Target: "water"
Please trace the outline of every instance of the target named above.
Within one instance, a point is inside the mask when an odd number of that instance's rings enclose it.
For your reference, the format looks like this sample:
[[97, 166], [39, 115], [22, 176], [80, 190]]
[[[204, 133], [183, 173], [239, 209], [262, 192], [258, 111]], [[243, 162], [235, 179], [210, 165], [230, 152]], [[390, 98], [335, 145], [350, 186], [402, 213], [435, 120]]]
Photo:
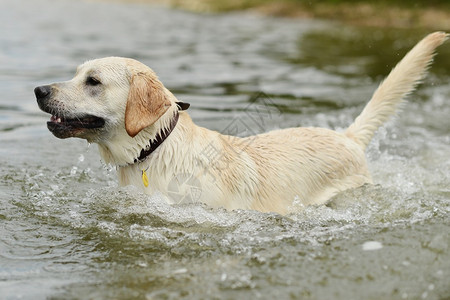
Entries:
[[132, 187], [118, 188], [114, 169], [102, 164], [96, 148], [76, 139], [57, 140], [45, 129], [48, 116], [38, 111], [32, 91], [37, 85], [71, 78], [77, 65], [87, 59], [111, 55], [134, 57], [151, 66], [179, 99], [191, 103], [190, 114], [199, 125], [220, 131], [236, 119], [247, 121], [253, 99], [262, 91], [266, 102], [277, 107], [277, 113], [250, 127], [250, 131], [259, 132], [294, 126], [319, 126], [337, 129], [344, 129], [360, 111], [380, 80], [415, 42], [425, 35], [425, 31], [349, 27], [325, 22], [275, 19], [241, 14], [219, 15], [200, 15], [138, 4], [52, 0], [0, 0], [0, 161], [0, 299], [167, 299], [191, 298], [222, 299], [278, 298], [317, 299], [445, 299], [450, 297], [450, 217], [450, 146], [450, 107], [447, 100], [450, 96], [450, 45], [442, 46], [425, 84], [412, 96], [399, 117], [380, 130], [367, 151], [376, 184], [341, 193], [326, 206], [310, 207], [302, 212], [285, 216], [248, 211], [213, 210], [202, 205], [169, 206], [157, 195], [147, 197]]

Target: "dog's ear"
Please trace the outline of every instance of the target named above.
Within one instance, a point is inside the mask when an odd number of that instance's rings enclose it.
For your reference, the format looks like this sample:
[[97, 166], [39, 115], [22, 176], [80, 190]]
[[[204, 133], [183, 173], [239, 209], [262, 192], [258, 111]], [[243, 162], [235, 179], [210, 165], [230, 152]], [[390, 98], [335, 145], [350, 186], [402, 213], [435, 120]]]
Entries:
[[130, 88], [126, 105], [125, 116], [125, 128], [129, 136], [134, 137], [143, 129], [153, 124], [167, 111], [171, 104], [161, 82], [150, 74], [142, 73], [138, 73], [133, 75], [130, 82]]

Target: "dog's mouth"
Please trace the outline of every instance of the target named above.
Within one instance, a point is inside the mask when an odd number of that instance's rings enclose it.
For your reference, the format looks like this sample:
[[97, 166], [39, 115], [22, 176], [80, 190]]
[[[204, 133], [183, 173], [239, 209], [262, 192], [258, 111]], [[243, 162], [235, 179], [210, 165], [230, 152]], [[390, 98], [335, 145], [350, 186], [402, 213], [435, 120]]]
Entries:
[[83, 133], [87, 130], [96, 129], [102, 128], [105, 124], [105, 120], [99, 117], [91, 115], [84, 115], [79, 117], [73, 118], [69, 118], [52, 115], [50, 119], [47, 123], [48, 128], [55, 136], [59, 138], [76, 137], [81, 137]]
[[92, 129], [99, 128], [103, 127], [105, 123], [104, 119], [96, 116], [88, 115], [82, 117], [74, 118], [65, 118], [53, 115], [52, 114], [50, 121], [46, 123], [48, 126], [52, 126], [56, 127], [63, 126], [71, 128], [79, 128]]

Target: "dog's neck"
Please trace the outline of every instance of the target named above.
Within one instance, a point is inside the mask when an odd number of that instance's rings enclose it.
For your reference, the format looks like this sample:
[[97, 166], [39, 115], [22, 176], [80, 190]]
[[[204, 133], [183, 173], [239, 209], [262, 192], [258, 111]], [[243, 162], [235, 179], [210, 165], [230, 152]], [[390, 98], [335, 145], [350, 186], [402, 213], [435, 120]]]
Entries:
[[147, 159], [171, 134], [178, 123], [179, 117], [179, 111], [185, 110], [189, 107], [189, 103], [176, 102], [172, 109], [169, 109], [166, 114], [162, 117], [153, 125], [143, 130], [136, 136], [132, 138], [124, 134], [119, 135], [114, 139], [107, 143], [99, 143], [99, 148], [101, 156], [106, 163], [114, 165], [118, 167], [125, 167], [140, 163]]
[[[160, 146], [172, 132], [178, 122], [179, 116], [179, 112], [177, 111], [172, 119], [168, 128], [163, 128], [156, 134], [155, 139], [149, 139], [149, 145], [141, 150], [139, 157], [134, 159], [133, 164], [142, 162]], [[190, 104], [188, 103], [176, 102], [177, 106], [182, 110], [186, 110]]]
[[156, 135], [154, 139], [150, 139], [149, 141], [149, 145], [142, 149], [140, 153], [139, 157], [135, 158], [132, 164], [138, 163], [142, 162], [160, 146], [172, 132], [178, 122], [179, 116], [178, 110], [172, 119], [168, 128], [164, 128], [159, 131]]

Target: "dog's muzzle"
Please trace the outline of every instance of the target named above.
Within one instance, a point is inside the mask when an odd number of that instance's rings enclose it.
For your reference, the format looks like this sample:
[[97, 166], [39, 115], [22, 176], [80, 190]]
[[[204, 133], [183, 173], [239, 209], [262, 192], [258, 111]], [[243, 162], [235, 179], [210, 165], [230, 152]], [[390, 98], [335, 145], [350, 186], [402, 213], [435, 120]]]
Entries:
[[61, 138], [76, 137], [87, 138], [92, 136], [92, 130], [99, 129], [105, 125], [105, 119], [85, 113], [73, 115], [69, 115], [63, 114], [53, 107], [55, 100], [52, 100], [52, 88], [49, 84], [44, 86], [39, 86], [34, 89], [39, 108], [43, 111], [52, 115], [50, 119], [47, 123], [47, 127], [56, 137]]

